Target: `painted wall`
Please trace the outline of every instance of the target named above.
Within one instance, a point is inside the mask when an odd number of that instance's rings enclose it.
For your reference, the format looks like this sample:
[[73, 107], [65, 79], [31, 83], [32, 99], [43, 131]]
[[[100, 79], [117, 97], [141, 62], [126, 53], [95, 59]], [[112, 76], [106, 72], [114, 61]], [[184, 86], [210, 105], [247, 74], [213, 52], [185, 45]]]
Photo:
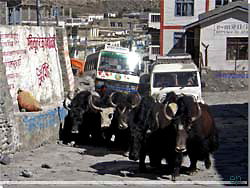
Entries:
[[[7, 26], [0, 26], [0, 106], [0, 140], [0, 153], [11, 153], [15, 152], [17, 148], [21, 150], [25, 150], [37, 147], [45, 143], [54, 142], [59, 139], [60, 128], [64, 123], [64, 119], [67, 114], [67, 110], [63, 108], [63, 101], [65, 94], [70, 91], [74, 91], [74, 79], [70, 63], [65, 29], [49, 27]], [[42, 111], [38, 112], [19, 112], [18, 106], [16, 98], [18, 87], [30, 91], [33, 95], [42, 105]]]
[[61, 106], [55, 106], [40, 112], [20, 112], [15, 114], [18, 125], [20, 137], [20, 144], [21, 142], [20, 148], [25, 150], [40, 146], [40, 145], [48, 143], [54, 142], [59, 139], [60, 127], [64, 125], [64, 120], [68, 113], [68, 111]]
[[[164, 0], [164, 25], [185, 25], [193, 22], [198, 20], [198, 15], [205, 12], [205, 10], [206, 0], [194, 0], [194, 16], [175, 16], [175, 4], [176, 0]], [[212, 4], [211, 7], [212, 9]]]
[[[233, 18], [229, 18], [211, 25], [203, 28], [201, 29], [200, 38], [200, 52], [201, 50], [203, 57], [203, 61], [205, 58], [205, 49], [201, 44], [202, 42], [207, 45], [209, 45], [208, 50], [208, 65], [211, 69], [212, 70], [234, 70], [235, 64], [235, 60], [226, 60], [226, 38], [229, 37], [248, 37], [248, 23]], [[237, 60], [237, 70], [248, 70], [248, 60]], [[227, 29], [225, 28], [231, 27], [235, 26], [235, 29]]]
[[163, 11], [164, 13], [163, 20], [164, 18], [163, 27], [163, 40], [161, 44], [162, 44], [163, 55], [167, 55], [172, 48], [173, 48], [174, 40], [174, 32], [184, 32], [184, 30], [180, 28], [176, 28], [177, 25], [177, 27], [181, 26], [181, 27], [191, 23], [197, 21], [198, 19], [199, 14], [205, 13], [206, 9], [206, 1], [208, 1], [209, 5], [209, 10], [210, 10], [214, 9], [215, 5], [215, 4], [214, 0], [194, 0], [194, 16], [175, 16], [175, 6], [176, 0], [163, 0], [164, 2], [164, 7]]
[[170, 30], [164, 30], [164, 34], [163, 32], [164, 37], [163, 50], [163, 54], [168, 54], [171, 49], [173, 48], [174, 44], [174, 33], [177, 32], [183, 32], [184, 34], [185, 30], [181, 29], [172, 29]]
[[57, 100], [63, 100], [63, 88], [62, 77], [56, 41], [56, 36], [55, 29], [51, 27], [6, 26], [0, 26], [0, 31], [1, 44], [3, 52], [3, 62], [6, 67], [6, 74], [10, 91], [14, 105], [17, 105], [17, 92], [19, 88], [30, 91], [35, 98], [42, 104], [49, 104]]

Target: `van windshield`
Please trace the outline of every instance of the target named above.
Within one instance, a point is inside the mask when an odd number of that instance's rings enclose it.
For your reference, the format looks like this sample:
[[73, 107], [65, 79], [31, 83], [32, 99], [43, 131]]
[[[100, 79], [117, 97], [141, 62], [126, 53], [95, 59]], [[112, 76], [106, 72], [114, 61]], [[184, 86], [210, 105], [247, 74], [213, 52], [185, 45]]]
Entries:
[[193, 87], [198, 86], [197, 74], [198, 73], [194, 71], [192, 72], [170, 72], [158, 73], [154, 73], [154, 76], [153, 87], [157, 88], [158, 87]]

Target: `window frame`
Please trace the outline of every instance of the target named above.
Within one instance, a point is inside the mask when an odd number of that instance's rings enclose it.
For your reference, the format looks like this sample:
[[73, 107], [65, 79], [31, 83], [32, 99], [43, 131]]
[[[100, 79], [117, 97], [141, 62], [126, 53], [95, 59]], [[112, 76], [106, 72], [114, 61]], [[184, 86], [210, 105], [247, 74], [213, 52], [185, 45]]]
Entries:
[[[222, 6], [223, 6], [229, 3], [229, 0], [215, 0], [215, 8]], [[219, 1], [220, 4], [218, 4]]]
[[[248, 60], [248, 37], [227, 37], [226, 40], [226, 60], [230, 61], [231, 60]], [[236, 57], [235, 55], [236, 53]]]
[[[185, 50], [185, 44], [186, 46], [185, 41], [185, 32], [174, 32], [173, 35], [173, 49], [181, 49]], [[181, 40], [183, 40], [182, 46], [183, 45], [182, 47], [176, 46], [177, 43], [178, 45], [178, 39]], [[181, 37], [177, 38], [178, 35], [181, 35]]]
[[[175, 16], [179, 17], [188, 16], [194, 16], [194, 2], [195, 4], [194, 0], [175, 0]], [[188, 10], [188, 8], [191, 8], [191, 10]]]

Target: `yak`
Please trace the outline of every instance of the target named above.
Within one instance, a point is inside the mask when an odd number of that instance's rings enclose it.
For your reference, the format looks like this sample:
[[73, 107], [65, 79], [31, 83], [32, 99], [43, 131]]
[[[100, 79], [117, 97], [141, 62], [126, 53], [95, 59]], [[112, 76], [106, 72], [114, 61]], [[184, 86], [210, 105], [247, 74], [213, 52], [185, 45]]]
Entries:
[[196, 170], [196, 165], [198, 160], [204, 161], [205, 165], [207, 169], [211, 166], [210, 154], [217, 150], [219, 146], [219, 138], [217, 129], [212, 115], [207, 104], [198, 103], [193, 96], [186, 95], [182, 95], [177, 102], [178, 110], [175, 117], [172, 120], [171, 126], [174, 128], [173, 135], [175, 135], [175, 139], [171, 141], [175, 144], [175, 150], [176, 154], [175, 161], [171, 161], [171, 163], [174, 163], [174, 168], [172, 176], [173, 180], [175, 180], [175, 177], [179, 175], [179, 172], [182, 161], [182, 156], [186, 154], [189, 156], [190, 162], [190, 166], [187, 172], [192, 175]]
[[111, 106], [115, 108], [113, 118], [110, 125], [105, 131], [105, 137], [108, 143], [109, 144], [117, 148], [119, 148], [125, 151], [127, 151], [129, 146], [129, 142], [130, 132], [128, 125], [130, 111], [137, 107], [140, 103], [141, 97], [138, 93], [129, 93], [119, 92], [115, 91], [117, 92], [111, 92], [109, 96], [109, 100], [108, 100], [111, 105]]
[[69, 117], [71, 125], [70, 124], [71, 129], [71, 133], [77, 135], [76, 142], [80, 144], [85, 142], [86, 143], [91, 140], [96, 144], [103, 144], [104, 139], [102, 133], [102, 129], [109, 126], [113, 117], [114, 108], [109, 106], [105, 100], [101, 98], [97, 92], [85, 90], [80, 92], [76, 94], [76, 96], [71, 99], [67, 97], [64, 103], [64, 107], [69, 110]]
[[171, 117], [173, 117], [176, 112], [175, 98], [173, 97], [173, 93], [169, 93], [166, 97], [169, 102], [167, 103], [161, 103], [151, 96], [144, 96], [141, 101], [138, 107], [133, 110], [130, 114], [129, 125], [131, 132], [130, 142], [129, 159], [135, 161], [139, 159], [139, 168], [140, 172], [145, 172], [147, 171], [145, 163], [145, 158], [148, 153], [150, 160], [150, 166], [159, 166], [162, 157], [165, 156], [164, 152], [158, 152], [165, 150], [165, 143], [157, 143], [159, 139], [159, 135], [165, 132], [164, 130], [169, 126]]

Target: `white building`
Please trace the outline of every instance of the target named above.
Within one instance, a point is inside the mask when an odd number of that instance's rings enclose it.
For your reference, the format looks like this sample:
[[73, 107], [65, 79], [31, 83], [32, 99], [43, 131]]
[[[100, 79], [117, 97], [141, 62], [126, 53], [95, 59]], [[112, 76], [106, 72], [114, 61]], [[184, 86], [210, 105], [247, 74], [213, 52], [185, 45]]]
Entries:
[[213, 70], [227, 70], [248, 71], [248, 2], [233, 2], [229, 4], [200, 15], [199, 20], [188, 25], [184, 28], [187, 30], [187, 52], [192, 54], [197, 63], [202, 63], [202, 66], [208, 67]]
[[[219, 22], [225, 20], [225, 22], [230, 22], [231, 24], [239, 24], [244, 21], [239, 19], [235, 17], [229, 13], [227, 18], [223, 16], [225, 7], [233, 7], [229, 4], [241, 3], [236, 1], [243, 1], [248, 2], [245, 0], [161, 0], [161, 9], [160, 13], [161, 17], [160, 22], [160, 55], [163, 56], [188, 52], [192, 54], [192, 56], [198, 66], [199, 61], [199, 57], [200, 53], [199, 50], [204, 51], [204, 47], [202, 47], [202, 41], [205, 47], [208, 43], [210, 45], [207, 50], [207, 54], [211, 53], [212, 47], [215, 41], [222, 45], [223, 43], [218, 42], [218, 40], [214, 40], [210, 37], [214, 36], [211, 30], [212, 27], [215, 27], [216, 22]], [[203, 23], [203, 25], [198, 24], [199, 20], [205, 16], [207, 19], [203, 18], [207, 21], [211, 18], [209, 16], [212, 10], [215, 10], [214, 15], [220, 9], [222, 13], [220, 18], [212, 23], [206, 22], [211, 25], [210, 31]], [[190, 32], [186, 33], [187, 28], [191, 31], [192, 23], [196, 23], [197, 27], [202, 26], [202, 27], [200, 36], [199, 34]], [[225, 45], [224, 45], [222, 49], [218, 52], [224, 53], [224, 58], [221, 57], [220, 61], [225, 60], [227, 51]], [[201, 43], [196, 41], [191, 39], [195, 37], [201, 37]], [[213, 66], [210, 68], [217, 69], [224, 69], [221, 67], [228, 64], [225, 64], [218, 67]], [[225, 69], [232, 69], [232, 67], [230, 66]], [[202, 52], [202, 57], [206, 53]], [[204, 62], [207, 57], [203, 57]], [[241, 22], [236, 23], [236, 20], [238, 20]], [[244, 18], [247, 19], [247, 13]], [[246, 68], [242, 67], [241, 70]], [[232, 18], [230, 21], [230, 15]], [[224, 44], [226, 43], [224, 39]], [[212, 59], [208, 61], [213, 61]]]
[[156, 60], [156, 57], [160, 55], [160, 13], [149, 13], [148, 18], [148, 34], [149, 34], [151, 38], [149, 47], [148, 51], [149, 55], [149, 60]]

